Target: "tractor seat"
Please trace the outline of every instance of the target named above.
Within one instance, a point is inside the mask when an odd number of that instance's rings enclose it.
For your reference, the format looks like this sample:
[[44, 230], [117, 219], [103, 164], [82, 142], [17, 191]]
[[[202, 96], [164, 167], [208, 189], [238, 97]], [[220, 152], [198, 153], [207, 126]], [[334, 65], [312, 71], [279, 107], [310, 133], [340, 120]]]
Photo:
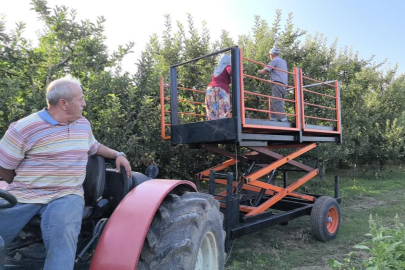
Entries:
[[[105, 161], [103, 157], [95, 155], [89, 156], [87, 165], [86, 170], [86, 176], [83, 184], [85, 204], [82, 220], [88, 219], [93, 213], [95, 207], [97, 203], [102, 197], [104, 190], [106, 181], [105, 176], [106, 170]], [[39, 215], [36, 215], [29, 221], [28, 226], [40, 226], [41, 219]]]
[[102, 197], [105, 187], [106, 177], [105, 179], [106, 172], [105, 159], [101, 156], [94, 155], [89, 157], [86, 169], [86, 176], [83, 185], [84, 192], [85, 206], [83, 213], [83, 220], [89, 218], [93, 212], [95, 204], [103, 198]]

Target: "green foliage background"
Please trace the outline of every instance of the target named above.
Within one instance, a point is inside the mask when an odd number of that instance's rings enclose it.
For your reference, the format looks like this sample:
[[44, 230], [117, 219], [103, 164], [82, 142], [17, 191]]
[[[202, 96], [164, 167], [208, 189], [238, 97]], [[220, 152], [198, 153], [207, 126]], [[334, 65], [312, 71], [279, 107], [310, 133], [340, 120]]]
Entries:
[[[218, 158], [204, 151], [191, 149], [182, 145], [174, 147], [160, 138], [159, 76], [168, 81], [169, 66], [236, 44], [242, 49], [245, 57], [266, 63], [268, 62], [268, 50], [275, 45], [281, 48], [290, 68], [297, 66], [302, 68], [306, 76], [324, 81], [338, 79], [341, 83], [341, 95], [344, 143], [340, 145], [325, 144], [307, 156], [308, 160], [328, 167], [361, 168], [371, 164], [377, 173], [389, 162], [400, 163], [404, 158], [405, 90], [405, 76], [397, 74], [396, 67], [383, 69], [384, 63], [375, 64], [372, 59], [362, 59], [349, 47], [338, 48], [336, 40], [329, 46], [326, 37], [319, 33], [312, 35], [294, 26], [292, 14], [282, 23], [280, 10], [276, 11], [274, 20], [271, 24], [257, 16], [254, 20], [254, 25], [250, 33], [240, 35], [237, 41], [231, 39], [229, 31], [223, 30], [219, 40], [212, 40], [206, 24], [200, 29], [196, 28], [192, 15], [188, 15], [186, 25], [178, 21], [174, 27], [170, 15], [166, 15], [161, 35], [153, 34], [136, 64], [138, 68], [135, 74], [121, 71], [121, 61], [131, 50], [134, 43], [127, 44], [110, 53], [105, 44], [104, 27], [105, 19], [100, 16], [96, 22], [76, 20], [76, 11], [66, 7], [49, 8], [44, 0], [32, 0], [32, 6], [44, 26], [38, 37], [38, 45], [34, 45], [23, 37], [25, 23], [20, 23], [10, 32], [5, 29], [6, 16], [0, 19], [0, 136], [4, 134], [9, 124], [46, 106], [44, 89], [51, 80], [70, 74], [81, 80], [88, 105], [85, 114], [92, 124], [94, 132], [99, 141], [108, 146], [126, 152], [136, 170], [141, 170], [153, 162], [161, 168], [160, 178], [192, 179], [194, 174], [213, 165]], [[216, 59], [209, 58], [194, 66], [181, 68], [182, 76], [178, 83], [190, 87], [201, 87], [208, 82]], [[244, 70], [248, 73], [256, 71], [257, 67], [246, 65]], [[202, 101], [196, 96], [188, 96], [196, 101]], [[195, 112], [202, 109], [197, 107], [188, 109]], [[257, 92], [266, 90], [256, 85]]]

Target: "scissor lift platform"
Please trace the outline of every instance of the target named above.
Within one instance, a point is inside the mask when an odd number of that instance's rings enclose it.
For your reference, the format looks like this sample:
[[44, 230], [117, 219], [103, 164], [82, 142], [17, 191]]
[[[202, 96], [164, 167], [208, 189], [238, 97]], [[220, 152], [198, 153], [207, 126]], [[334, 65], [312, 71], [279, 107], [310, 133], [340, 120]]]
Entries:
[[[196, 174], [195, 179], [209, 182], [209, 193], [218, 199], [225, 214], [226, 250], [229, 250], [230, 240], [272, 225], [284, 223], [303, 215], [311, 215], [314, 234], [319, 240], [326, 241], [333, 239], [337, 234], [340, 221], [338, 178], [335, 179], [335, 198], [298, 192], [300, 187], [318, 175], [318, 169], [302, 164], [294, 159], [317, 147], [320, 142], [341, 143], [342, 137], [339, 81], [324, 82], [304, 76], [300, 68], [294, 67], [293, 72], [279, 70], [288, 73], [290, 85], [285, 85], [293, 98], [278, 98], [270, 96], [260, 84], [268, 84], [267, 92], [271, 92], [271, 85], [277, 83], [248, 74], [249, 70], [256, 70], [254, 65], [265, 66], [265, 64], [245, 58], [238, 47], [232, 47], [179, 64], [170, 67], [170, 84], [165, 84], [162, 77], [160, 81], [161, 121], [162, 138], [168, 140], [174, 145], [185, 144], [203, 149], [227, 158], [224, 162]], [[178, 72], [178, 68], [227, 51], [231, 51], [232, 66], [231, 117], [209, 121], [205, 120], [205, 91], [194, 87], [179, 86], [178, 81], [181, 76]], [[271, 111], [271, 99], [282, 99], [286, 104], [286, 113]], [[283, 172], [283, 186], [277, 185], [274, 176], [277, 170]], [[271, 121], [272, 115], [284, 114], [290, 122]], [[296, 180], [290, 181], [287, 175], [288, 170], [300, 175]], [[225, 185], [220, 191], [216, 193], [216, 185]], [[170, 97], [166, 94], [170, 88]], [[243, 163], [245, 170], [241, 172]], [[308, 80], [310, 84], [304, 85]]]
[[[303, 76], [303, 70], [295, 66], [292, 72], [279, 70], [288, 73], [290, 85], [286, 85], [288, 93], [293, 97], [289, 99], [273, 97], [268, 94], [251, 90], [258, 83], [267, 84], [267, 92], [271, 92], [271, 86], [278, 83], [247, 74], [242, 67], [244, 62], [262, 67], [267, 65], [243, 57], [238, 47], [233, 47], [228, 49], [172, 66], [170, 70], [170, 84], [165, 84], [162, 77], [160, 83], [161, 107], [161, 126], [163, 139], [171, 139], [172, 144], [230, 143], [242, 146], [263, 146], [282, 143], [329, 142], [342, 143], [342, 137], [340, 103], [340, 90], [338, 81], [331, 81], [323, 82]], [[205, 120], [204, 107], [205, 90], [183, 87], [178, 85], [178, 67], [192, 63], [228, 50], [232, 53], [232, 88], [231, 92], [232, 116], [228, 118], [209, 121]], [[270, 105], [273, 99], [283, 100], [286, 105], [286, 113], [272, 111]], [[271, 115], [282, 114], [288, 117], [289, 122], [270, 121]], [[313, 91], [308, 89], [314, 86], [323, 91]], [[170, 97], [167, 96], [166, 88], [170, 88]], [[170, 130], [171, 135], [166, 135], [168, 126]], [[304, 81], [312, 82], [308, 85], [304, 85]]]

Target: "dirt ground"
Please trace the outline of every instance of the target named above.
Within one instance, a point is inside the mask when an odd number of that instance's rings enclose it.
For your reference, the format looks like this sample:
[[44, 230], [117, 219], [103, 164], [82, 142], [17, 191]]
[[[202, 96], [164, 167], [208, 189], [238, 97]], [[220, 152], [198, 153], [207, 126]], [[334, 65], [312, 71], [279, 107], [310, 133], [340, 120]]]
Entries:
[[351, 205], [347, 207], [347, 209], [352, 210], [356, 210], [371, 209], [376, 207], [381, 206], [388, 204], [388, 202], [387, 201], [379, 200], [375, 198], [360, 196], [362, 197], [357, 198]]

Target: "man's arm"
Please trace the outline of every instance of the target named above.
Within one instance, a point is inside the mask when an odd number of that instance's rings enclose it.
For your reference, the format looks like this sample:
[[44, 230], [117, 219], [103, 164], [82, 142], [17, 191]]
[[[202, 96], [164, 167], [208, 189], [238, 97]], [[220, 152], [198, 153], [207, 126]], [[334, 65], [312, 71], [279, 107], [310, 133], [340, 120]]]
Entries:
[[276, 67], [277, 60], [275, 59], [273, 59], [269, 64], [264, 67], [264, 68], [257, 71], [259, 74], [263, 74], [270, 73], [272, 71], [272, 67]]
[[21, 162], [25, 157], [25, 151], [23, 146], [25, 142], [25, 139], [15, 127], [16, 123], [12, 123], [0, 141], [0, 177], [9, 184], [13, 182], [15, 175], [15, 170]]
[[16, 175], [14, 170], [11, 170], [5, 169], [1, 167], [0, 168], [0, 177], [9, 184], [11, 184], [12, 183], [15, 176]]
[[124, 156], [120, 156], [116, 157], [118, 151], [109, 148], [102, 144], [100, 144], [100, 145], [96, 153], [96, 154], [104, 157], [105, 158], [112, 159], [116, 159], [116, 171], [118, 172], [120, 171], [120, 167], [122, 166], [124, 167], [127, 174], [128, 178], [132, 178], [132, 170], [129, 162]]

